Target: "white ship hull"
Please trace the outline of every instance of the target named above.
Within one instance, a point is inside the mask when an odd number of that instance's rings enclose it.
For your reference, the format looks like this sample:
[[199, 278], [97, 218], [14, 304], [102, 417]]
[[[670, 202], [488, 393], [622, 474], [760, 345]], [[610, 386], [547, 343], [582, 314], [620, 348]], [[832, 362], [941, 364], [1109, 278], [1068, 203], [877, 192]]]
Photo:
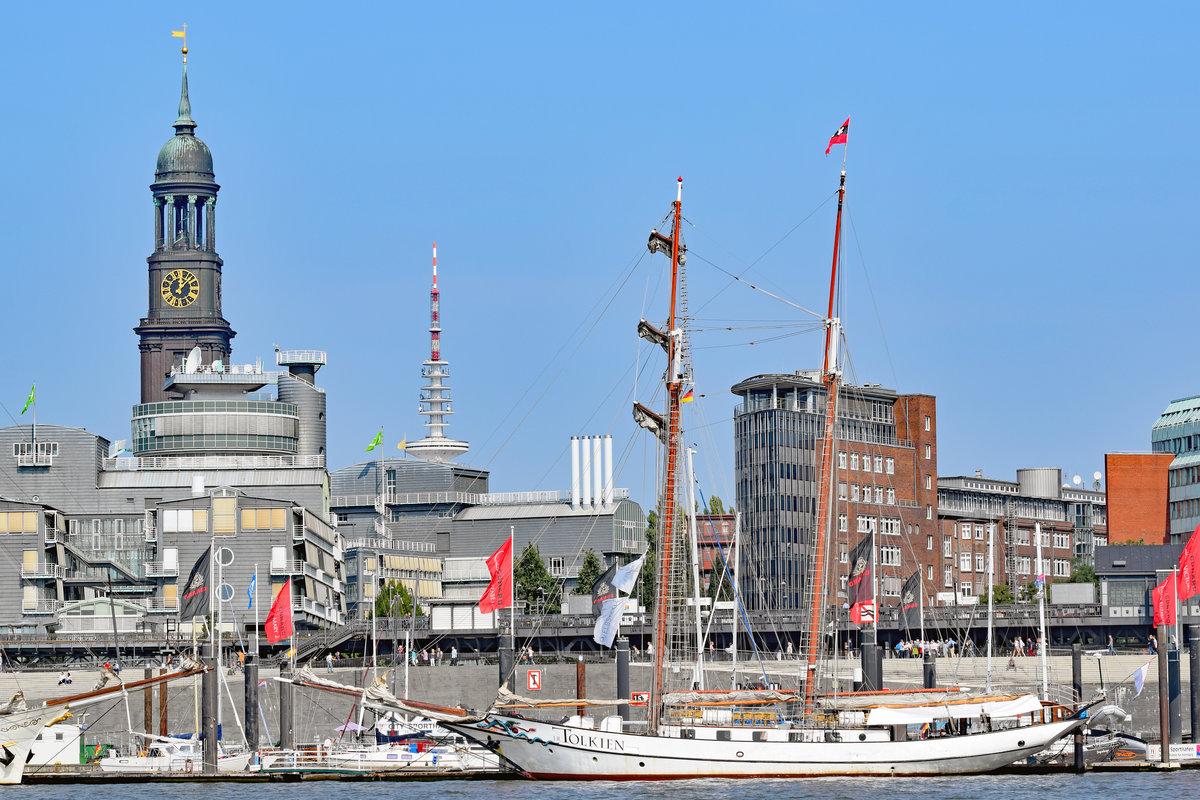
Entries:
[[[526, 775], [536, 779], [655, 780], [700, 778], [846, 776], [912, 776], [981, 773], [995, 770], [1032, 755], [1084, 723], [1080, 719], [966, 735], [891, 742], [888, 729], [845, 729], [837, 732], [843, 741], [824, 741], [825, 730], [762, 730], [730, 728], [730, 741], [716, 739], [716, 729], [697, 729], [696, 739], [580, 728], [491, 714], [480, 722], [442, 724], [497, 751]], [[814, 741], [788, 741], [789, 733], [797, 733]], [[753, 740], [754, 733], [766, 740]]]
[[0, 716], [0, 784], [5, 785], [19, 784], [35, 739], [47, 725], [62, 716], [63, 709], [41, 707]]

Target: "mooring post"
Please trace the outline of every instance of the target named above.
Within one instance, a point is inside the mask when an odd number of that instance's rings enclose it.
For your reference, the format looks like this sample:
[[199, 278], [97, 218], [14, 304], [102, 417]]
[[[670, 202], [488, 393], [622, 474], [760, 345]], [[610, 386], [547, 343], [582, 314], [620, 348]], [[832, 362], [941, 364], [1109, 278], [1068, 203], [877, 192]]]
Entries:
[[[1075, 709], [1077, 712], [1082, 703], [1083, 688], [1082, 673], [1082, 644], [1074, 643], [1071, 650], [1072, 676], [1072, 692]], [[1076, 773], [1083, 773], [1086, 768], [1083, 745], [1083, 733], [1081, 728], [1077, 728], [1074, 733], [1073, 741], [1074, 745], [1074, 760]]]
[[1178, 647], [1168, 650], [1167, 657], [1168, 662], [1169, 712], [1169, 739], [1172, 744], [1182, 744], [1181, 694], [1180, 653]]
[[506, 645], [501, 645], [498, 652], [499, 658], [499, 663], [498, 686], [504, 686], [507, 684], [510, 691], [516, 691], [517, 687], [509, 683], [514, 679], [514, 652], [512, 648]]
[[[630, 690], [630, 647], [628, 638], [622, 637], [617, 640], [616, 645], [617, 658], [616, 663], [616, 686], [617, 698], [623, 700], [631, 697]], [[624, 722], [628, 722], [630, 718], [630, 705], [621, 703], [618, 707], [618, 714]]]
[[293, 676], [289, 665], [281, 665], [279, 687], [280, 693], [279, 706], [280, 748], [287, 750], [294, 750], [294, 685], [290, 681]]
[[258, 677], [259, 671], [256, 657], [248, 654], [245, 658], [243, 674], [244, 684], [244, 723], [247, 745], [252, 753], [258, 751], [259, 745], [258, 685], [259, 681]]
[[[586, 698], [586, 676], [585, 665], [581, 654], [576, 663], [576, 698], [582, 700]], [[584, 716], [586, 708], [583, 704], [577, 707], [577, 712], [581, 718]]]
[[219, 690], [219, 674], [220, 664], [211, 645], [205, 645], [202, 663], [207, 669], [201, 681], [202, 751], [203, 764], [202, 772], [206, 775], [216, 775], [218, 754], [217, 705], [220, 701]]
[[930, 650], [926, 650], [923, 656], [923, 687], [927, 689], [934, 689], [937, 685], [937, 678], [936, 661], [934, 653]]
[[1189, 693], [1190, 697], [1190, 718], [1192, 743], [1200, 742], [1200, 700], [1200, 633], [1194, 629], [1190, 632], [1188, 646], [1190, 677]]

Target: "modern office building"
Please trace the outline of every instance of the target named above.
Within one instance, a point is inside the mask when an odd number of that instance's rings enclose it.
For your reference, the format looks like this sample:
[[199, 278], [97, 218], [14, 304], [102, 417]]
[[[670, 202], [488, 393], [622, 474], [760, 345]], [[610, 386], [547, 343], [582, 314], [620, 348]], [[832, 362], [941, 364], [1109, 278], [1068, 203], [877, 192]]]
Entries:
[[[9, 468], [0, 469], [0, 527], [14, 568], [0, 578], [0, 631], [33, 632], [40, 628], [113, 627], [103, 616], [119, 610], [118, 628], [168, 632], [176, 627], [177, 603], [194, 562], [213, 544], [229, 551], [218, 577], [238, 599], [238, 624], [253, 619], [245, 604], [252, 576], [257, 575], [260, 611], [290, 577], [296, 623], [303, 628], [342, 622], [345, 613], [343, 547], [328, 505], [329, 481], [325, 466], [325, 395], [314, 379], [326, 356], [320, 351], [276, 351], [277, 372], [265, 370], [261, 362], [231, 363], [233, 331], [221, 312], [223, 263], [216, 251], [215, 209], [218, 189], [209, 148], [194, 134], [185, 64], [175, 135], [160, 150], [152, 189], [155, 250], [148, 259], [149, 309], [137, 327], [141, 363], [140, 402], [132, 408], [131, 446], [112, 446], [108, 439], [85, 430], [52, 425], [21, 425], [0, 429], [0, 453], [12, 453]], [[224, 619], [233, 628], [232, 602]]]
[[[809, 578], [807, 572], [815, 543], [819, 447], [822, 440], [826, 391], [816, 371], [751, 376], [730, 389], [741, 401], [734, 410], [736, 505], [742, 515], [739, 562], [741, 593], [749, 609], [800, 609]], [[937, 477], [936, 398], [926, 394], [903, 395], [880, 386], [842, 384], [839, 397], [835, 486], [838, 506], [828, 545], [841, 576], [830, 584], [826, 603], [843, 603], [851, 550], [868, 534], [876, 534], [881, 602], [898, 601], [903, 581], [923, 563], [913, 542], [923, 542], [937, 526]]]
[[1169, 468], [1168, 481], [1169, 489], [1168, 506], [1170, 543], [1185, 542], [1200, 525], [1200, 395], [1174, 400], [1154, 424], [1151, 433], [1152, 452], [1172, 454], [1174, 457]]
[[929, 558], [925, 579], [927, 591], [935, 591], [938, 604], [963, 603], [986, 594], [989, 532], [993, 548], [994, 583], [1008, 585], [1016, 596], [1040, 574], [1037, 568], [1035, 529], [1040, 526], [1042, 540], [1042, 571], [1048, 582], [1069, 577], [1075, 561], [1093, 564], [1095, 548], [1108, 545], [1106, 494], [1098, 488], [1090, 490], [1062, 483], [1062, 470], [1055, 468], [1018, 469], [1015, 482], [984, 477], [980, 471], [971, 476], [951, 476], [938, 478], [939, 529], [923, 543]]

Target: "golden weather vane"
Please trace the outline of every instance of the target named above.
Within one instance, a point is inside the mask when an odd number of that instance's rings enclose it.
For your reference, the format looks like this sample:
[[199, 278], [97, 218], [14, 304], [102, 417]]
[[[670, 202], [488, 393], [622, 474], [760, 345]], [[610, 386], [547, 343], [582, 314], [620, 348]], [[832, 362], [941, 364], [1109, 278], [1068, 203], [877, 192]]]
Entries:
[[182, 30], [172, 30], [171, 35], [174, 38], [179, 38], [183, 39], [183, 45], [181, 51], [183, 55], [183, 62], [186, 63], [188, 50], [186, 43], [187, 30], [187, 25], [185, 22], [182, 26]]

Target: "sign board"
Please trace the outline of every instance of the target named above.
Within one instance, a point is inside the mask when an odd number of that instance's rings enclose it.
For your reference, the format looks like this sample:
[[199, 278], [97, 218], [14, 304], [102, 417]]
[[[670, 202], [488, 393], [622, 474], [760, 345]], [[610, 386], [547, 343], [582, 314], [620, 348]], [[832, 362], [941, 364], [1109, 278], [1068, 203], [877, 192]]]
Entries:
[[542, 686], [542, 670], [529, 670], [527, 673], [527, 689], [533, 691], [541, 690]]
[[633, 692], [631, 698], [634, 705], [644, 705], [649, 703], [649, 693], [641, 692]]
[[[1194, 760], [1200, 757], [1200, 746], [1189, 744], [1170, 744], [1168, 753], [1170, 761], [1189, 760]], [[1161, 744], [1149, 744], [1147, 747], [1147, 761], [1152, 762], [1157, 762], [1161, 761]]]

